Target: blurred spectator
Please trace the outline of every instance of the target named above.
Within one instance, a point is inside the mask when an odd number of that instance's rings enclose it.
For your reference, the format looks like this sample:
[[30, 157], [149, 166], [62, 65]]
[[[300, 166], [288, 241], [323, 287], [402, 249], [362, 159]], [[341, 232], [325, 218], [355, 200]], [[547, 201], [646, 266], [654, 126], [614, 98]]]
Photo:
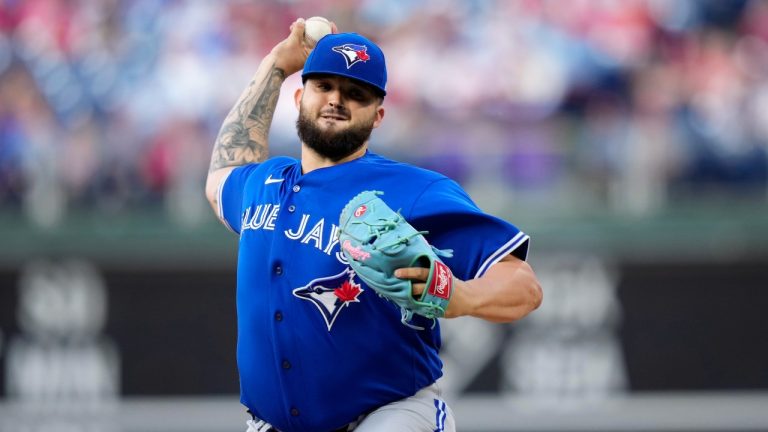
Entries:
[[[342, 30], [360, 32], [377, 40], [389, 55], [390, 74], [387, 117], [374, 149], [441, 171], [467, 184], [495, 181], [516, 192], [534, 192], [543, 203], [548, 196], [565, 207], [577, 203], [645, 215], [665, 207], [671, 195], [707, 200], [707, 191], [717, 190], [720, 195], [764, 194], [768, 177], [768, 3], [760, 1], [571, 0], [468, 1], [458, 0], [329, 1], [325, 0], [194, 2], [168, 0], [0, 0], [0, 207], [25, 210], [38, 224], [54, 225], [73, 209], [119, 212], [161, 205], [173, 216], [195, 224], [197, 207], [205, 205], [194, 195], [205, 174], [205, 160], [225, 112], [270, 46], [283, 37], [294, 17], [324, 15], [336, 21]], [[282, 120], [272, 137], [275, 153], [296, 152], [291, 120]], [[565, 190], [580, 191], [569, 203], [558, 199]], [[287, 93], [278, 109], [293, 109]]]

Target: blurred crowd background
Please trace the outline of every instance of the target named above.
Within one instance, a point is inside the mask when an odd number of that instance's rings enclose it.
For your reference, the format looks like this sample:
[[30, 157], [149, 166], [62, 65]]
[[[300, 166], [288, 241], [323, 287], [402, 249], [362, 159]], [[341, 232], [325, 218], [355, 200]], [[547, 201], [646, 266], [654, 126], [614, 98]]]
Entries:
[[[768, 194], [768, 3], [763, 1], [659, 0], [546, 1], [542, 0], [354, 0], [190, 1], [168, 0], [0, 0], [0, 208], [22, 214], [39, 226], [56, 226], [72, 211], [86, 210], [114, 214], [161, 206], [175, 219], [193, 225], [209, 219], [201, 193], [212, 144], [223, 119], [267, 51], [287, 34], [289, 24], [297, 17], [322, 13], [336, 22], [341, 30], [360, 32], [379, 42], [387, 55], [389, 75], [386, 120], [371, 142], [375, 151], [446, 173], [470, 189], [494, 194], [502, 202], [575, 212], [584, 209], [648, 215], [675, 203], [716, 199], [766, 201]], [[296, 155], [295, 111], [289, 96], [300, 83], [295, 75], [285, 87], [273, 126], [272, 153]]]
[[[458, 181], [484, 210], [513, 222], [533, 238], [530, 259], [546, 292], [543, 307], [521, 322], [503, 326], [473, 319], [443, 320], [444, 388], [464, 432], [623, 430], [627, 431], [768, 430], [767, 320], [768, 273], [768, 0], [0, 0], [0, 432], [68, 431], [130, 432], [243, 430], [244, 414], [237, 402], [235, 280], [237, 237], [218, 224], [202, 194], [212, 147], [222, 121], [268, 51], [286, 35], [296, 17], [326, 16], [342, 30], [361, 33], [380, 43], [388, 59], [389, 78], [385, 120], [372, 136], [373, 151], [442, 172]], [[271, 154], [299, 156], [292, 92], [302, 84], [297, 73], [284, 84], [270, 136]]]

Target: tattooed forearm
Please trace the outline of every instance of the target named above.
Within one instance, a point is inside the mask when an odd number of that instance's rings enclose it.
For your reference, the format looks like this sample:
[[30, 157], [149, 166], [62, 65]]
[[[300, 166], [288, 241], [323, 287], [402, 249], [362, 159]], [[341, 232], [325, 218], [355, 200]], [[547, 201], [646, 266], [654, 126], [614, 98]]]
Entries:
[[285, 78], [285, 72], [271, 64], [266, 73], [257, 73], [256, 77], [249, 85], [241, 96], [224, 121], [215, 142], [209, 171], [230, 166], [237, 166], [253, 162], [259, 162], [265, 160], [268, 154], [268, 138], [269, 130], [274, 114], [281, 86]]

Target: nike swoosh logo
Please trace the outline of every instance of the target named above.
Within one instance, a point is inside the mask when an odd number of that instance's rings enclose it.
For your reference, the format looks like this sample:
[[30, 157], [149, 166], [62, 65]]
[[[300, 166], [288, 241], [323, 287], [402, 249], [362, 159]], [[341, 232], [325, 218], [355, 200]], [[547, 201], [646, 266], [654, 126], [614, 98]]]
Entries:
[[271, 174], [265, 181], [264, 184], [266, 185], [274, 183], [279, 183], [284, 181], [284, 179], [273, 179]]

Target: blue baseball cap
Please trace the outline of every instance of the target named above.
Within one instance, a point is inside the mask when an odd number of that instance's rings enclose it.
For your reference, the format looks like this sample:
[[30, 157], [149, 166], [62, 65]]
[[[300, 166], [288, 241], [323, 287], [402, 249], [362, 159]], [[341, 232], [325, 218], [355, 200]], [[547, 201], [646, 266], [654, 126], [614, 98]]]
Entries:
[[369, 84], [379, 91], [382, 96], [386, 95], [386, 86], [387, 74], [384, 54], [378, 46], [365, 37], [355, 33], [338, 33], [336, 34], [329, 34], [320, 39], [306, 60], [302, 74], [302, 81], [306, 82], [307, 78], [314, 74], [327, 74], [343, 76]]

